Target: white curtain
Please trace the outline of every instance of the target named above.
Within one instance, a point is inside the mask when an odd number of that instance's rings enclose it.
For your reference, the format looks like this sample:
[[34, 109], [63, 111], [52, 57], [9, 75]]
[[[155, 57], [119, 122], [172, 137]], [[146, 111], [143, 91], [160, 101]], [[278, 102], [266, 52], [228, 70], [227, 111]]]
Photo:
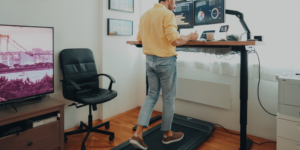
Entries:
[[[177, 62], [179, 67], [204, 70], [212, 73], [240, 77], [240, 54], [228, 55], [218, 55], [201, 53], [183, 52], [178, 52], [178, 57]], [[261, 79], [271, 81], [276, 81], [276, 75], [281, 74], [285, 72], [294, 73], [300, 73], [300, 59], [298, 58], [300, 55], [293, 56], [292, 54], [285, 56], [277, 56], [273, 54], [266, 57], [263, 55], [259, 55], [260, 61], [260, 69]], [[255, 53], [249, 53], [248, 56], [248, 72], [249, 78], [258, 78], [259, 72], [259, 64], [257, 56]]]
[[[178, 63], [178, 67], [179, 67], [204, 70], [210, 72], [218, 74], [234, 76], [240, 77], [240, 56], [239, 54], [229, 55], [219, 55], [200, 53], [182, 52], [178, 52], [178, 57], [177, 61]], [[248, 66], [249, 78], [251, 78], [255, 77], [254, 69], [256, 65], [257, 66], [254, 59], [256, 58], [253, 54], [249, 54]]]

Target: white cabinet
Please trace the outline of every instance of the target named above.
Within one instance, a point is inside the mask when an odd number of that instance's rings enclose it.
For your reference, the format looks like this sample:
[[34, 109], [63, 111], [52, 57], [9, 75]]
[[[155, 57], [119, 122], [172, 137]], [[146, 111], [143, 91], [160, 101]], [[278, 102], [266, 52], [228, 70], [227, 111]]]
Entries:
[[300, 142], [297, 142], [289, 140], [283, 138], [277, 137], [277, 150], [300, 150]]
[[300, 150], [300, 119], [295, 117], [288, 116], [280, 114], [278, 114], [277, 117], [277, 150]]
[[295, 73], [282, 73], [281, 75], [277, 75], [276, 78], [278, 81], [278, 113], [284, 115], [296, 117], [300, 119], [300, 75], [298, 75]]

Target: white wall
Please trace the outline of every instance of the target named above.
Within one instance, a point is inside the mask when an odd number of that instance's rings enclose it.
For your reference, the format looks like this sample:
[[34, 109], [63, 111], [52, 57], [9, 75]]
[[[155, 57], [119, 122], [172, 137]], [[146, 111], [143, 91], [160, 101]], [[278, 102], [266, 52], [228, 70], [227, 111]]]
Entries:
[[[283, 31], [287, 25], [283, 18], [285, 17], [281, 15], [282, 20], [280, 21], [272, 14], [278, 10], [289, 12], [290, 8], [289, 7], [283, 8], [280, 2], [263, 2], [256, 0], [252, 1], [240, 0], [227, 0], [226, 3], [227, 9], [236, 10], [244, 13], [245, 20], [253, 35], [264, 35], [266, 38], [266, 46], [256, 47], [258, 52], [265, 51], [269, 52], [262, 55], [262, 63], [263, 61], [270, 58], [279, 58], [271, 52], [277, 51], [276, 52], [284, 50], [283, 47], [287, 47], [285, 39], [279, 40], [278, 37], [287, 36], [288, 33]], [[175, 106], [175, 113], [195, 118], [214, 123], [220, 124], [229, 129], [240, 131], [240, 118], [239, 77], [235, 77], [223, 75], [219, 75], [192, 68], [178, 68], [178, 76], [183, 78], [223, 83], [225, 82], [231, 84], [232, 94], [232, 102], [230, 110], [195, 103], [183, 100], [176, 99]], [[276, 118], [266, 113], [261, 107], [257, 99], [257, 87], [258, 79], [249, 79], [248, 110], [248, 134], [257, 136], [273, 140], [276, 140]], [[277, 82], [272, 82], [262, 80], [260, 88], [260, 96], [263, 105], [270, 113], [277, 113], [278, 86]], [[138, 103], [140, 107], [144, 101], [146, 91], [145, 82], [145, 57], [142, 53], [141, 60], [141, 70], [139, 80], [140, 83], [139, 88]], [[229, 34], [240, 34], [244, 32], [237, 17], [226, 15], [227, 19], [225, 24], [229, 24]], [[196, 30], [201, 34], [203, 30], [214, 29], [218, 31], [222, 24], [213, 25], [198, 26], [190, 30], [182, 30], [180, 34], [186, 34]], [[141, 14], [153, 7], [153, 4], [159, 2], [156, 0], [147, 0], [147, 2], [143, 1], [141, 8]], [[154, 109], [158, 111], [162, 111], [162, 99], [160, 95], [159, 101]], [[288, 30], [290, 33], [297, 30], [296, 23], [292, 21], [294, 23], [288, 26]], [[272, 6], [268, 9], [262, 6]], [[288, 46], [289, 48], [293, 48], [292, 46]]]
[[[136, 36], [138, 32], [138, 30], [140, 11], [139, 7], [140, 5], [140, 0], [135, 0], [134, 13], [125, 12], [109, 10], [108, 7], [108, 0], [104, 0], [101, 9], [103, 9], [103, 16], [102, 25], [103, 37], [102, 35], [103, 43], [102, 47], [103, 51], [103, 60], [102, 64], [103, 68], [103, 73], [109, 74], [115, 78], [116, 82], [111, 89], [118, 91], [118, 96], [114, 99], [110, 101], [103, 104], [103, 119], [105, 119], [119, 114], [134, 108], [137, 107], [138, 83], [139, 72], [140, 54], [139, 50], [133, 46], [126, 44], [126, 41], [132, 40], [136, 40]], [[110, 18], [126, 20], [132, 20], [134, 24], [133, 36], [107, 36], [107, 18]], [[109, 85], [110, 80], [106, 78], [102, 78], [103, 82], [102, 87], [107, 88]]]
[[[98, 36], [101, 32], [99, 30], [99, 20], [102, 8], [99, 9], [99, 0], [93, 0], [84, 1], [80, 0], [53, 0], [49, 1], [33, 0], [0, 0], [0, 24], [19, 25], [54, 27], [54, 82], [55, 88], [54, 86], [55, 93], [50, 95], [53, 97], [66, 103], [65, 108], [65, 129], [73, 127], [81, 121], [88, 122], [88, 107], [77, 109], [74, 107], [67, 107], [73, 101], [65, 100], [62, 95], [62, 89], [60, 81], [62, 78], [61, 71], [59, 65], [59, 54], [61, 50], [68, 48], [89, 48], [93, 51], [97, 65], [99, 74], [101, 71], [101, 58], [102, 60], [101, 48], [98, 43], [102, 41]], [[98, 119], [102, 116], [101, 105], [98, 106], [98, 111], [93, 112], [94, 119]]]

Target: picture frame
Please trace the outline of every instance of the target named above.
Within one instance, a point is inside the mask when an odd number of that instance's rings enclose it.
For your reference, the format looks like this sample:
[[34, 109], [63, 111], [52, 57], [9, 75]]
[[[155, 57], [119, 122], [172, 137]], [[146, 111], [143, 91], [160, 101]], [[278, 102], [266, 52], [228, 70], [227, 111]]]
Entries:
[[125, 12], [134, 13], [134, 0], [109, 0], [109, 9], [112, 10]]
[[129, 20], [125, 20], [109, 18], [107, 20], [107, 35], [110, 36], [132, 36], [133, 34], [133, 21]]

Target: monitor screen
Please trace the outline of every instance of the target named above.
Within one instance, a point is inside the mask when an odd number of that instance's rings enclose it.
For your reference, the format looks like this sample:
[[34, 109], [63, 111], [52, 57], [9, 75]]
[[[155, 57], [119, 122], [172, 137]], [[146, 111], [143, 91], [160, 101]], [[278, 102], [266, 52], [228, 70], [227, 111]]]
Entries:
[[24, 98], [36, 96], [54, 92], [53, 67], [53, 47], [54, 43], [53, 38], [54, 29], [51, 27], [36, 27], [20, 26], [0, 25], [0, 103], [10, 102], [14, 100], [20, 100]]
[[194, 22], [193, 18], [194, 10], [193, 2], [181, 2], [176, 4], [176, 9], [174, 11], [178, 28], [193, 28], [194, 26]]
[[225, 0], [198, 0], [200, 1], [195, 1], [194, 8], [195, 6], [194, 19], [195, 19], [194, 24], [195, 26], [199, 25], [203, 25], [220, 23], [224, 23], [225, 21]]

